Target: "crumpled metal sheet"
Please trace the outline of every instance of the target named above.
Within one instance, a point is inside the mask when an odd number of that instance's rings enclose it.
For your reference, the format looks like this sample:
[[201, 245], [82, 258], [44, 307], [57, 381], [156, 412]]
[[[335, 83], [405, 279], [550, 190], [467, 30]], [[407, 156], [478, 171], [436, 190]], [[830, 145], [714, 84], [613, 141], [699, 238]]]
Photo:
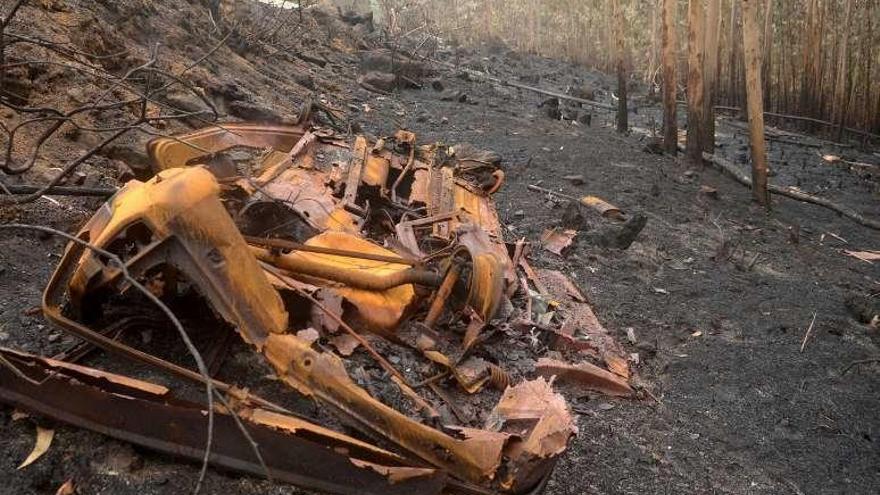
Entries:
[[545, 231], [541, 237], [541, 241], [545, 249], [548, 251], [561, 256], [572, 244], [577, 234], [577, 230], [552, 228]]

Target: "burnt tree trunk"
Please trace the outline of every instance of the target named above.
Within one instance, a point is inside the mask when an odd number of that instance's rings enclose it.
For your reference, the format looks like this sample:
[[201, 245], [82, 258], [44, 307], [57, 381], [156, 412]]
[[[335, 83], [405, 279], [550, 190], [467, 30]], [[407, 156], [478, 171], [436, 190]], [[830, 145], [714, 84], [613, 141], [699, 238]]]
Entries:
[[659, 49], [658, 22], [659, 18], [662, 17], [661, 4], [662, 0], [654, 0], [653, 4], [653, 8], [651, 12], [651, 51], [648, 60], [648, 67], [645, 73], [644, 82], [649, 85], [649, 94], [654, 96], [655, 92], [654, 82], [658, 64], [657, 63]]
[[702, 164], [703, 141], [705, 118], [705, 105], [703, 76], [704, 68], [705, 37], [704, 30], [705, 19], [701, 0], [689, 0], [688, 7], [688, 58], [687, 91], [688, 116], [686, 154], [690, 162], [697, 164]]
[[704, 127], [703, 150], [709, 153], [714, 153], [715, 137], [715, 114], [714, 109], [716, 90], [718, 79], [717, 74], [719, 50], [719, 40], [721, 27], [720, 0], [709, 0], [707, 12], [705, 51], [704, 92], [705, 104]]
[[622, 133], [626, 133], [628, 129], [627, 90], [625, 39], [625, 24], [624, 15], [620, 5], [620, 0], [612, 0], [612, 6], [615, 24], [616, 60], [618, 84], [617, 132]]
[[676, 0], [663, 0], [662, 44], [663, 90], [664, 124], [663, 128], [664, 136], [663, 147], [666, 152], [674, 155], [677, 151], [678, 136], [676, 102], [676, 16]]
[[737, 10], [738, 0], [731, 0], [728, 41], [729, 49], [727, 65], [728, 82], [727, 87], [727, 102], [733, 106], [740, 106], [737, 97], [736, 71], [737, 65], [737, 46], [740, 46], [736, 29], [738, 20], [737, 17]]
[[765, 145], [763, 110], [763, 101], [761, 79], [761, 61], [762, 57], [758, 24], [758, 0], [742, 0], [743, 38], [743, 48], [746, 77], [746, 94], [749, 126], [752, 163], [752, 190], [755, 201], [769, 209], [770, 205], [767, 183], [767, 163]]
[[833, 116], [832, 121], [838, 126], [836, 138], [839, 142], [842, 138], [843, 130], [845, 126], [847, 102], [849, 94], [847, 90], [848, 60], [849, 34], [850, 30], [852, 6], [853, 0], [847, 0], [843, 26], [841, 28], [841, 36], [839, 52], [837, 78], [835, 86], [835, 95], [833, 105]]
[[768, 111], [771, 110], [770, 97], [771, 99], [771, 76], [773, 57], [773, 52], [772, 48], [773, 42], [773, 0], [767, 0], [765, 5], [764, 14], [764, 24], [762, 44], [763, 50], [762, 79], [764, 102], [764, 106]]

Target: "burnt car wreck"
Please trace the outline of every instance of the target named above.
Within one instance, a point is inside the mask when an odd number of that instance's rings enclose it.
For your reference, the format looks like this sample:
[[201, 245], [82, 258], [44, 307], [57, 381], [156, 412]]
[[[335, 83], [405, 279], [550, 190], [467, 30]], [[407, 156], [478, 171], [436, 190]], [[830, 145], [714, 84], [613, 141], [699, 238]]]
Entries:
[[[43, 310], [49, 322], [84, 341], [53, 359], [2, 348], [0, 354], [16, 369], [0, 366], [0, 399], [24, 409], [160, 451], [196, 459], [205, 456], [206, 404], [163, 384], [76, 364], [94, 348], [143, 364], [182, 383], [205, 385], [206, 377], [181, 360], [147, 350], [125, 335], [128, 327], [169, 325], [145, 310], [151, 303], [132, 287], [132, 279], [168, 305], [198, 299], [207, 309], [198, 315], [211, 330], [201, 350], [212, 375], [209, 385], [226, 399], [213, 405], [213, 440], [208, 461], [216, 465], [335, 493], [532, 493], [540, 490], [577, 428], [565, 399], [554, 388], [555, 376], [612, 395], [632, 395], [627, 357], [594, 316], [585, 295], [561, 273], [530, 267], [525, 242], [506, 243], [492, 197], [505, 181], [497, 156], [465, 146], [418, 145], [414, 134], [404, 130], [386, 138], [350, 137], [307, 123], [295, 125], [227, 124], [149, 143], [153, 177], [128, 182], [87, 222], [67, 248], [44, 293]], [[331, 428], [234, 383], [217, 380], [233, 331], [268, 366], [276, 380], [330, 412], [344, 428]], [[507, 364], [486, 350], [499, 335], [529, 335], [546, 348], [584, 362], [577, 366], [545, 359], [527, 372], [505, 369]], [[449, 388], [464, 398], [486, 393], [495, 405], [463, 419]], [[350, 362], [357, 357], [377, 368], [384, 387], [379, 394]], [[392, 348], [416, 357], [422, 365], [405, 369], [386, 358]], [[253, 449], [240, 430], [251, 433]]]

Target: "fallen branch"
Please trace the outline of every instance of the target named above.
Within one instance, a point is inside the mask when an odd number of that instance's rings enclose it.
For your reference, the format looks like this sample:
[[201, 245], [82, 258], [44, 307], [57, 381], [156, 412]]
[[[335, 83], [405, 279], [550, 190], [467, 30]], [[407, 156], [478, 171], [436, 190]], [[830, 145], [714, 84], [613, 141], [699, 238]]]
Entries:
[[463, 67], [457, 67], [453, 64], [437, 60], [431, 60], [432, 62], [440, 64], [452, 69], [459, 70], [475, 78], [479, 81], [487, 81], [506, 86], [514, 87], [566, 100], [588, 105], [597, 108], [612, 111], [617, 111], [616, 107], [611, 105], [601, 103], [569, 95], [559, 92], [535, 87], [527, 85], [514, 81], [501, 79], [493, 76], [485, 72]]
[[[767, 140], [799, 146], [817, 148], [829, 147], [842, 148], [852, 148], [852, 145], [833, 141], [825, 139], [813, 134], [801, 134], [789, 132], [781, 132], [765, 126], [765, 136]], [[725, 118], [724, 123], [739, 130], [748, 131], [747, 123]], [[803, 139], [809, 139], [817, 142], [807, 142]]]
[[[489, 79], [500, 84], [527, 90], [550, 96], [591, 106], [601, 109], [616, 111], [616, 108], [610, 105], [605, 104], [577, 97], [554, 91], [534, 87], [513, 81], [506, 81], [491, 77], [493, 78]], [[462, 69], [469, 72], [469, 69]]]
[[864, 364], [869, 364], [876, 363], [880, 362], [880, 358], [868, 358], [870, 359], [857, 360], [850, 363], [842, 369], [840, 374], [843, 375], [847, 373], [851, 368]]
[[850, 167], [865, 168], [878, 168], [878, 165], [871, 164], [869, 163], [846, 160], [839, 156], [824, 154], [824, 155], [818, 152], [815, 153], [826, 162], [833, 164], [838, 163], [842, 163]]
[[[838, 125], [831, 122], [815, 118], [788, 114], [783, 114], [765, 111], [764, 114], [767, 117], [777, 118], [779, 119], [813, 123], [819, 125], [836, 128]], [[859, 135], [875, 139], [880, 139], [880, 135], [863, 130], [847, 127], [845, 127], [844, 130], [853, 134]], [[715, 110], [720, 110], [736, 112], [741, 112], [741, 109], [737, 107], [721, 106], [715, 106]]]
[[[769, 184], [768, 189], [770, 193], [783, 196], [800, 201], [824, 207], [844, 216], [859, 224], [880, 231], [880, 221], [873, 219], [867, 218], [849, 207], [844, 206], [827, 199], [804, 192], [794, 187]], [[735, 164], [728, 160], [713, 154], [704, 153], [702, 158], [728, 174], [738, 182], [748, 187], [752, 186], [751, 178], [743, 173]]]
[[[48, 195], [84, 196], [109, 197], [116, 193], [117, 189], [113, 188], [99, 187], [60, 186], [52, 186], [43, 194]], [[7, 191], [11, 194], [33, 194], [43, 189], [43, 186], [29, 184], [7, 185], [0, 184], [0, 190]]]

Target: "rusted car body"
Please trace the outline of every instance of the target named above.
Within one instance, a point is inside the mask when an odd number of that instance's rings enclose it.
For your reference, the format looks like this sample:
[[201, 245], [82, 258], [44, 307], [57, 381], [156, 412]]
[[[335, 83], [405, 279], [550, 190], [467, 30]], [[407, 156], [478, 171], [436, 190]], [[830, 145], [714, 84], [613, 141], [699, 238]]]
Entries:
[[[336, 493], [437, 493], [441, 491], [523, 493], [539, 489], [576, 429], [565, 401], [543, 377], [510, 385], [499, 366], [473, 356], [487, 323], [504, 318], [510, 297], [524, 281], [514, 268], [524, 260], [505, 244], [492, 197], [505, 176], [492, 157], [436, 145], [418, 146], [413, 134], [403, 130], [388, 138], [346, 137], [308, 124], [285, 126], [235, 123], [151, 142], [148, 149], [156, 174], [148, 180], [127, 182], [83, 227], [77, 237], [123, 260], [119, 267], [97, 251], [71, 242], [44, 294], [43, 313], [54, 324], [92, 345], [199, 384], [206, 379], [194, 370], [139, 349], [92, 327], [106, 307], [132, 295], [124, 275], [136, 278], [162, 299], [173, 299], [183, 288], [192, 289], [269, 364], [280, 381], [331, 410], [347, 424], [382, 443], [383, 448], [317, 425], [236, 386], [214, 380], [214, 386], [232, 399], [233, 411], [218, 409], [217, 439], [211, 460], [217, 464]], [[0, 399], [88, 428], [161, 450], [198, 459], [202, 452], [203, 405], [179, 400], [166, 387], [61, 361], [4, 350], [34, 382], [18, 380], [0, 367]], [[473, 394], [489, 383], [502, 383], [503, 393], [481, 429], [441, 424], [436, 411], [399, 372], [382, 363], [395, 385], [419, 414], [406, 414], [376, 399], [349, 376], [344, 358], [299, 336], [307, 328], [326, 336], [343, 334], [365, 345], [364, 331], [416, 350]], [[257, 439], [270, 473], [265, 473], [235, 430], [232, 414], [239, 416]], [[467, 327], [462, 337], [444, 327], [452, 321]], [[138, 411], [151, 410], [149, 424], [138, 418]]]

